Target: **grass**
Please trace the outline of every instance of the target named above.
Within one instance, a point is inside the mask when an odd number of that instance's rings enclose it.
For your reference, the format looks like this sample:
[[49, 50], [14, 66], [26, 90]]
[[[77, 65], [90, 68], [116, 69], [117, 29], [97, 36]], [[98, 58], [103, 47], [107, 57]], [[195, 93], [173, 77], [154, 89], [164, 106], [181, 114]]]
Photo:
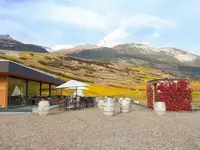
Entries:
[[25, 63], [21, 60], [20, 60], [17, 58], [10, 56], [8, 56], [0, 54], [0, 58], [5, 59], [6, 59], [19, 63], [23, 64]]

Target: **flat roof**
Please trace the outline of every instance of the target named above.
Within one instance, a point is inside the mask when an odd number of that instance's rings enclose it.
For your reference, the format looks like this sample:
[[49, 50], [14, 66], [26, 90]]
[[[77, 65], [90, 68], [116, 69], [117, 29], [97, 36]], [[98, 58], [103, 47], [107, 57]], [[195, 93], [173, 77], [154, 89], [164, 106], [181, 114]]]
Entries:
[[188, 79], [184, 79], [186, 78], [182, 79], [178, 78], [180, 79], [171, 79], [165, 78], [163, 79], [157, 79], [149, 81], [147, 82], [150, 83], [156, 83], [160, 81], [172, 81], [185, 80], [190, 80]]
[[37, 70], [32, 68], [19, 63], [14, 62], [9, 60], [0, 60], [0, 75], [7, 75], [19, 77], [26, 79], [28, 79], [42, 82], [49, 83], [53, 84], [58, 85], [65, 83], [65, 81], [59, 79], [53, 76], [48, 73], [46, 73], [42, 71]]

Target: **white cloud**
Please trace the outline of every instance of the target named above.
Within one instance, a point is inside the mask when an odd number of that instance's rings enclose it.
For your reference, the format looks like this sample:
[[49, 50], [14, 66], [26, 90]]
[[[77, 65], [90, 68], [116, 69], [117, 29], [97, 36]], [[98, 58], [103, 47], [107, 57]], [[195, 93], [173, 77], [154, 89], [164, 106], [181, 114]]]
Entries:
[[71, 7], [54, 4], [50, 8], [52, 11], [47, 15], [49, 16], [44, 16], [44, 19], [47, 19], [51, 21], [59, 22], [76, 25], [84, 27], [102, 29], [106, 29], [107, 27], [107, 23], [103, 16], [100, 15], [95, 12], [90, 10], [86, 10], [82, 8], [75, 7]]
[[75, 47], [73, 45], [63, 44], [61, 45], [56, 45], [52, 47], [52, 50], [57, 51], [55, 50], [67, 49]]
[[133, 17], [124, 19], [123, 21], [122, 19], [121, 26], [126, 29], [127, 28], [131, 27], [135, 28], [135, 27], [139, 28], [143, 27], [147, 27], [155, 29], [159, 29], [165, 27], [171, 27], [175, 25], [175, 23], [171, 20], [163, 19], [156, 16], [152, 16], [148, 14], [138, 14]]
[[[123, 43], [128, 42], [131, 40], [131, 35], [137, 37], [135, 36], [139, 37], [141, 35], [135, 35], [136, 31], [143, 28], [147, 28], [147, 27], [155, 31], [151, 35], [151, 37], [156, 38], [160, 36], [159, 30], [169, 27], [173, 27], [175, 24], [173, 21], [165, 19], [160, 18], [156, 16], [152, 16], [147, 14], [139, 14], [141, 15], [137, 15], [131, 18], [127, 18], [121, 21], [121, 22], [118, 28], [111, 32], [106, 35], [99, 43], [99, 45], [109, 46], [107, 47], [109, 47], [114, 45]], [[143, 39], [139, 39], [142, 40], [138, 42], [142, 42], [145, 40]]]
[[[156, 45], [172, 45], [180, 47], [192, 48], [195, 44], [198, 48], [200, 31], [198, 27], [200, 24], [200, 20], [198, 16], [200, 12], [199, 5], [199, 0], [192, 0], [192, 2], [185, 0], [178, 0], [179, 5], [175, 8], [177, 1], [171, 0], [129, 0], [125, 1], [117, 0], [7, 0], [4, 4], [5, 0], [0, 0], [0, 34], [9, 34], [16, 39], [26, 43], [30, 43], [53, 47], [55, 45], [67, 43], [66, 46], [71, 43], [76, 44], [87, 42], [97, 43], [110, 46], [120, 43], [129, 42], [147, 42]], [[195, 49], [194, 52], [199, 51]]]
[[121, 28], [117, 28], [117, 29], [113, 31], [106, 36], [105, 36], [103, 40], [102, 39], [98, 45], [101, 46], [106, 46], [111, 47], [120, 43], [126, 42], [123, 40], [129, 37], [127, 36], [131, 35], [130, 34], [126, 32]]
[[20, 18], [24, 20], [28, 20], [47, 21], [53, 22], [60, 24], [69, 24], [85, 28], [85, 27], [89, 28], [102, 29], [106, 29], [107, 27], [107, 21], [106, 21], [104, 16], [99, 13], [95, 12], [95, 10], [87, 9], [81, 7], [68, 5], [64, 5], [58, 1], [54, 0], [46, 0], [42, 1], [39, 0], [35, 1], [31, 1], [15, 2], [13, 1], [14, 4], [10, 5], [8, 8], [4, 7], [0, 10], [0, 15], [12, 15], [16, 17], [16, 18]]

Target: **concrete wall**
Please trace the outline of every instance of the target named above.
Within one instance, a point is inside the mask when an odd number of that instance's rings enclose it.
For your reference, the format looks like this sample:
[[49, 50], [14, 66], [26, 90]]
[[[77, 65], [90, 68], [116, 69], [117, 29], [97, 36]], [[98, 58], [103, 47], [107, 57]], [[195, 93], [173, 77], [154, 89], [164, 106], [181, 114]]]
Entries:
[[5, 108], [7, 108], [8, 96], [8, 76], [0, 76], [0, 107]]

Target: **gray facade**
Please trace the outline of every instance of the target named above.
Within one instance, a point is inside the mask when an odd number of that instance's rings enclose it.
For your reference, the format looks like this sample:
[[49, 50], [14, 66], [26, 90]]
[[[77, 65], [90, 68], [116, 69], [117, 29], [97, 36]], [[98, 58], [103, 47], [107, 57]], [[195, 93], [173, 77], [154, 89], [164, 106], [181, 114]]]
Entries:
[[24, 77], [24, 78], [38, 81], [42, 81], [48, 83], [58, 85], [65, 83], [65, 81], [61, 80], [51, 76], [35, 70], [31, 68], [24, 65], [19, 64], [11, 61], [5, 60], [0, 60], [0, 74], [2, 73], [6, 73], [10, 74], [14, 76], [19, 76]]

